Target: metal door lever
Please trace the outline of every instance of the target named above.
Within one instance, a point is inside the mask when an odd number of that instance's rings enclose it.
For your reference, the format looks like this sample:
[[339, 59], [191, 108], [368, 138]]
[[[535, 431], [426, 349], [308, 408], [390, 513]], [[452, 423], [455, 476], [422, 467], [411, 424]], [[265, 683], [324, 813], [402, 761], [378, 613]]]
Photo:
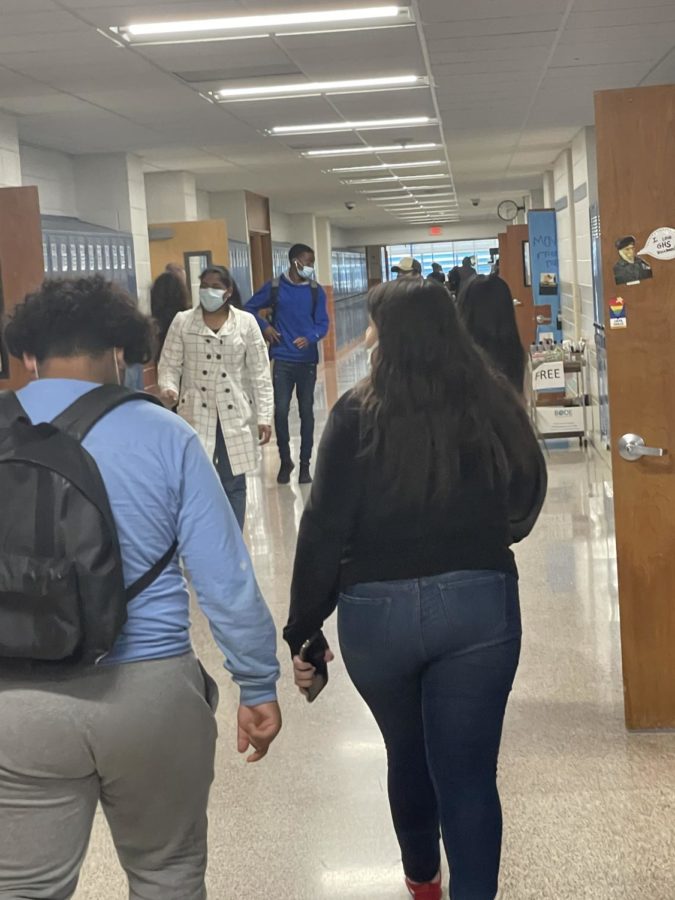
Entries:
[[625, 460], [631, 462], [636, 461], [643, 457], [663, 457], [668, 453], [665, 449], [646, 446], [644, 439], [640, 436], [635, 434], [627, 434], [620, 438], [618, 447], [620, 456]]

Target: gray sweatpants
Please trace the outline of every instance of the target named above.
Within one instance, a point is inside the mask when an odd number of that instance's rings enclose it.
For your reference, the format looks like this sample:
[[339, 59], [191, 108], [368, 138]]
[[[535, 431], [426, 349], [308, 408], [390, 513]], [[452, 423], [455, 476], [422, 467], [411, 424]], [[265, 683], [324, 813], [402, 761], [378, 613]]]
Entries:
[[129, 879], [130, 900], [205, 900], [204, 878], [207, 858], [207, 801], [214, 770], [217, 688], [192, 654], [178, 657], [81, 670], [44, 681], [0, 674], [0, 899], [9, 900], [66, 900], [73, 895], [87, 847], [98, 801], [102, 805], [122, 865]]

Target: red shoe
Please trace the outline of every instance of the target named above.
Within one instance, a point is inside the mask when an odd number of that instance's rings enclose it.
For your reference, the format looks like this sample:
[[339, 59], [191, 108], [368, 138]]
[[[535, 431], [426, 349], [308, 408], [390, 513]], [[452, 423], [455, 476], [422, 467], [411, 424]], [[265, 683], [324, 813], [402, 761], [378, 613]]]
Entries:
[[423, 883], [415, 883], [406, 878], [405, 880], [406, 886], [411, 896], [415, 900], [441, 900], [442, 896], [442, 882], [440, 876], [438, 881]]

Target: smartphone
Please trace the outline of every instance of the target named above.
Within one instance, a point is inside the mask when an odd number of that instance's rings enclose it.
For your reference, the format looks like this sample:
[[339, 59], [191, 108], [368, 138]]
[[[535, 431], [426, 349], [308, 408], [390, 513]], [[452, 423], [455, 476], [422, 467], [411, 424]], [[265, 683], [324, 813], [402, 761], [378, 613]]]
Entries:
[[328, 682], [328, 666], [325, 660], [325, 655], [329, 645], [321, 632], [317, 632], [314, 636], [305, 642], [300, 649], [300, 657], [302, 661], [310, 663], [316, 670], [312, 684], [306, 694], [308, 702], [313, 703], [326, 686]]

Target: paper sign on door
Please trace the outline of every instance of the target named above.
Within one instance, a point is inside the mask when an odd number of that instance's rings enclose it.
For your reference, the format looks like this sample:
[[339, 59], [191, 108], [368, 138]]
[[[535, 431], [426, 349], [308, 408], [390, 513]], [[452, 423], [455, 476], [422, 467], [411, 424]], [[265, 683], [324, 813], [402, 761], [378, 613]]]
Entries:
[[535, 391], [558, 390], [565, 390], [565, 384], [564, 361], [537, 361], [533, 362], [532, 378], [533, 388]]

